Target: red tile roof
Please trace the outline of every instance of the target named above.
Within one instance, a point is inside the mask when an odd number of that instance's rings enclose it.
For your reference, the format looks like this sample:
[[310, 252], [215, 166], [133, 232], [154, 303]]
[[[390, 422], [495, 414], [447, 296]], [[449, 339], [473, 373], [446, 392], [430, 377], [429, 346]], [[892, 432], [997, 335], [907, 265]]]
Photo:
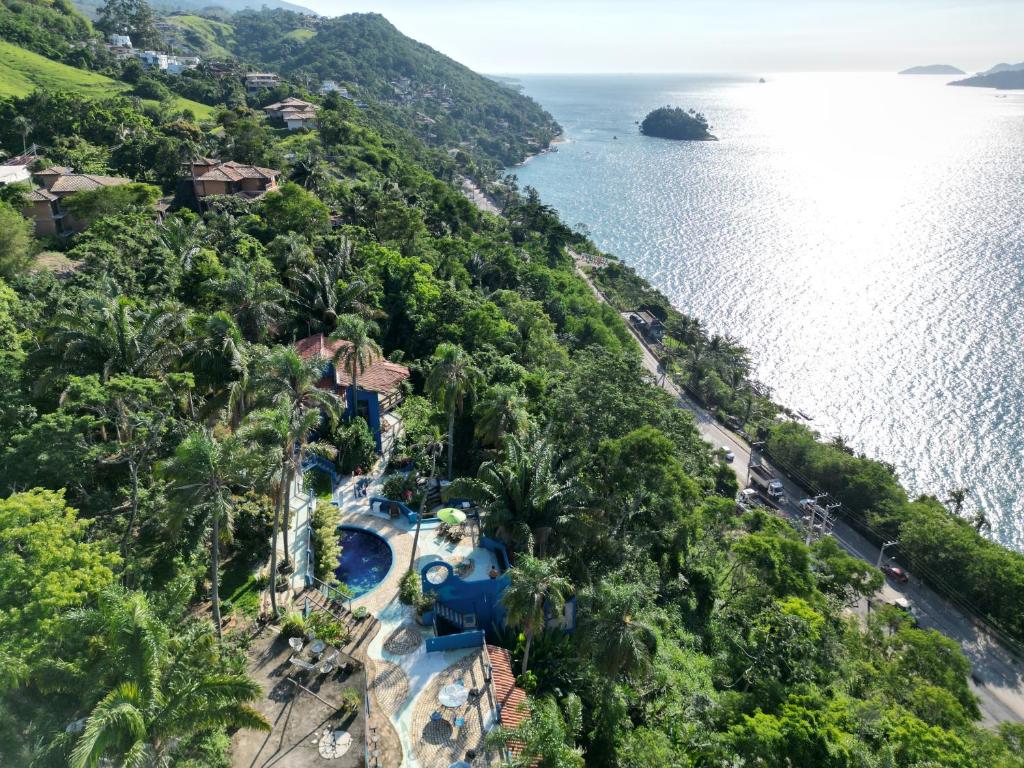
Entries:
[[[238, 181], [245, 178], [252, 178], [270, 181], [280, 175], [280, 171], [272, 169], [238, 163], [234, 161], [219, 162], [201, 175], [194, 177], [198, 181]], [[208, 164], [208, 158], [194, 164], [202, 166]]]
[[122, 177], [115, 177], [90, 174], [66, 174], [58, 176], [49, 189], [53, 194], [68, 194], [81, 191], [90, 191], [101, 187], [122, 185], [131, 183], [131, 179]]
[[[393, 391], [404, 381], [409, 378], [410, 373], [408, 368], [386, 360], [382, 357], [375, 357], [364, 370], [358, 374], [358, 386], [360, 390], [382, 393]], [[321, 333], [300, 340], [293, 345], [303, 359], [311, 359], [317, 357], [330, 361], [340, 350], [351, 346], [348, 341], [340, 340], [333, 340]], [[352, 383], [348, 372], [336, 366], [335, 375], [335, 384], [340, 387], [347, 387]]]
[[500, 722], [504, 727], [513, 728], [519, 725], [529, 717], [529, 709], [527, 704], [525, 691], [515, 685], [515, 677], [512, 670], [510, 656], [506, 649], [487, 644], [487, 649], [492, 668], [492, 683], [496, 699], [501, 708]]

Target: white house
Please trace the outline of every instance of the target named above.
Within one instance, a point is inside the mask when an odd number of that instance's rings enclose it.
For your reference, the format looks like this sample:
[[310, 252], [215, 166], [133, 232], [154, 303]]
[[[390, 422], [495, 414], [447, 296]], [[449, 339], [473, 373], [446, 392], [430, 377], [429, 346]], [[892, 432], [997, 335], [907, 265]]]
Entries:
[[324, 80], [319, 89], [319, 93], [323, 95], [330, 93], [335, 93], [344, 98], [350, 98], [349, 93], [346, 87], [339, 85], [335, 80]]
[[132, 48], [132, 42], [129, 35], [113, 34], [108, 35], [108, 41], [111, 46], [122, 48]]

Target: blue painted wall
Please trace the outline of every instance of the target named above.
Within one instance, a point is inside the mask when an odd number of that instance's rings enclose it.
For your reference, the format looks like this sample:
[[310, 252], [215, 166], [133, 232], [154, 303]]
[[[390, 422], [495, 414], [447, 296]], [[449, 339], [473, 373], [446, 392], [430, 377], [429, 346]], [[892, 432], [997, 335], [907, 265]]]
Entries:
[[429, 652], [436, 651], [451, 650], [463, 648], [479, 647], [483, 645], [485, 633], [481, 630], [472, 630], [455, 634], [436, 637], [430, 637], [426, 639], [426, 650]]
[[[377, 393], [359, 389], [354, 397], [352, 387], [346, 389], [345, 417], [350, 418], [356, 414], [356, 398], [367, 405], [367, 417], [370, 428], [375, 440], [376, 449], [379, 454], [382, 450], [381, 424], [379, 402]], [[336, 371], [333, 363], [328, 363], [325, 375], [334, 380]]]

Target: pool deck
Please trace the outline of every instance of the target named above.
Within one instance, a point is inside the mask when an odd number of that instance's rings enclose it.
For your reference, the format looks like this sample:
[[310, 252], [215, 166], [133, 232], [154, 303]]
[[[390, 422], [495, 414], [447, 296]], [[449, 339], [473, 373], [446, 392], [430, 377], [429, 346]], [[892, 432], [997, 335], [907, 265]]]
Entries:
[[[483, 753], [483, 738], [497, 720], [496, 709], [488, 696], [453, 711], [440, 706], [437, 699], [440, 688], [456, 679], [463, 680], [467, 688], [485, 688], [483, 670], [484, 649], [476, 648], [427, 653], [424, 641], [434, 633], [431, 628], [418, 625], [413, 609], [398, 601], [399, 582], [412, 563], [417, 573], [428, 563], [442, 560], [453, 564], [470, 556], [474, 562], [473, 572], [462, 578], [473, 580], [489, 578], [490, 568], [497, 565], [492, 552], [475, 546], [469, 535], [457, 544], [438, 538], [436, 525], [422, 525], [413, 559], [414, 526], [404, 517], [394, 518], [370, 510], [369, 498], [380, 493], [382, 479], [378, 476], [370, 483], [365, 496], [356, 497], [354, 477], [335, 490], [335, 500], [341, 511], [341, 524], [366, 529], [384, 538], [392, 548], [393, 565], [383, 580], [366, 594], [352, 600], [352, 607], [365, 606], [381, 623], [380, 630], [366, 648], [372, 721], [386, 720], [390, 734], [400, 744], [400, 762], [394, 759], [394, 749], [382, 749], [382, 765], [407, 768], [445, 768], [455, 761], [466, 760], [474, 766], [495, 765], [498, 755]], [[441, 711], [443, 720], [431, 720], [431, 713]], [[454, 726], [457, 715], [465, 721], [459, 729]], [[469, 749], [479, 753], [471, 762], [467, 757]]]

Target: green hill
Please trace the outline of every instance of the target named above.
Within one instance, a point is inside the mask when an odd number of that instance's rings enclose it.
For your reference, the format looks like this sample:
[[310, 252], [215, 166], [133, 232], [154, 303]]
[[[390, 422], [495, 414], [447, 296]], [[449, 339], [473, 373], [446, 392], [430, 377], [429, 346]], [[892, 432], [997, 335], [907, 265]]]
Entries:
[[230, 24], [196, 15], [181, 14], [168, 16], [160, 20], [171, 27], [162, 29], [165, 38], [174, 50], [178, 50], [205, 58], [224, 59], [233, 58], [232, 48], [234, 44], [234, 29]]
[[[0, 41], [0, 97], [18, 97], [27, 95], [37, 89], [52, 91], [65, 90], [91, 98], [104, 98], [130, 91], [132, 86], [96, 73], [66, 65], [4, 41]], [[183, 109], [189, 109], [200, 119], [211, 119], [215, 112], [213, 108], [184, 98], [175, 98], [175, 105]]]

